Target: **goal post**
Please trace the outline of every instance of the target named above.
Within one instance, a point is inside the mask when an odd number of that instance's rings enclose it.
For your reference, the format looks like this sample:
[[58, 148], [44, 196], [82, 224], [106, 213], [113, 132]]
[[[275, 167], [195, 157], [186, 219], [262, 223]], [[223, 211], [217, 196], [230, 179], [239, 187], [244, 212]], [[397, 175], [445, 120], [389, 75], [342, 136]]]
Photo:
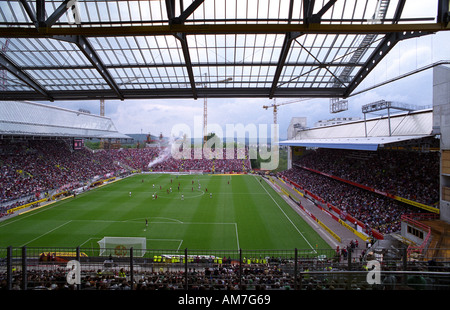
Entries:
[[146, 252], [146, 238], [140, 237], [104, 237], [98, 242], [100, 249], [99, 256], [103, 256], [122, 257], [130, 255], [130, 249], [133, 248], [133, 255], [137, 257], [143, 257]]

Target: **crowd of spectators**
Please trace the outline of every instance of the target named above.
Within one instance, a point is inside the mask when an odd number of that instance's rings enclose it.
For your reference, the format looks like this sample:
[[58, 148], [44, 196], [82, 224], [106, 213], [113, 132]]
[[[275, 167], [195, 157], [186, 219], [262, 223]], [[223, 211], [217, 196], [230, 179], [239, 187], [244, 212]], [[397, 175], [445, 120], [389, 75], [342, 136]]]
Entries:
[[[50, 270], [35, 268], [27, 270], [27, 290], [159, 290], [185, 290], [187, 281], [188, 289], [193, 291], [204, 290], [292, 290], [296, 288], [295, 279], [293, 272], [293, 261], [277, 264], [254, 264], [240, 268], [238, 264], [233, 264], [189, 267], [186, 276], [184, 268], [152, 268], [134, 272], [134, 281], [132, 282], [128, 271], [122, 268], [113, 270], [95, 269], [83, 270], [80, 281], [80, 287], [66, 282], [67, 269], [59, 267]], [[331, 261], [325, 265], [299, 264], [298, 272], [323, 271], [330, 271]], [[21, 272], [16, 272], [12, 278], [12, 290], [21, 290]], [[6, 288], [6, 274], [0, 274], [0, 290]], [[305, 288], [315, 278], [307, 276], [302, 279], [302, 284]], [[342, 270], [334, 264], [335, 271]], [[335, 288], [339, 286], [334, 281]], [[343, 281], [342, 288], [346, 285]]]
[[[388, 234], [400, 230], [401, 215], [411, 213], [418, 213], [422, 210], [398, 201], [341, 181], [336, 180], [323, 174], [330, 175], [386, 193], [422, 203], [433, 207], [439, 199], [439, 160], [437, 152], [428, 152], [381, 150], [374, 152], [327, 149], [315, 149], [307, 152], [295, 161], [293, 168], [282, 172], [281, 174], [327, 202], [359, 220], [366, 225], [367, 229], [373, 228], [384, 234]], [[321, 173], [310, 171], [301, 167], [312, 169]]]
[[64, 186], [76, 187], [95, 176], [111, 173], [115, 173], [119, 168], [110, 160], [98, 154], [92, 152], [87, 149], [73, 150], [67, 140], [30, 140], [29, 141], [18, 143], [8, 143], [3, 142], [1, 146], [0, 161], [0, 195], [1, 203], [27, 198], [31, 196], [34, 197], [41, 193]]
[[200, 154], [194, 154], [194, 148], [191, 152], [191, 157], [176, 159], [172, 157], [170, 148], [151, 147], [147, 148], [128, 148], [92, 151], [86, 148], [74, 150], [70, 140], [34, 140], [11, 142], [7, 140], [0, 140], [0, 203], [2, 207], [0, 213], [4, 214], [8, 206], [13, 202], [38, 198], [48, 191], [58, 189], [70, 190], [84, 185], [95, 177], [101, 177], [117, 174], [126, 171], [140, 170], [147, 171], [169, 171], [176, 172], [180, 171], [199, 170], [207, 172], [239, 172], [251, 170], [250, 161], [247, 155], [247, 149], [243, 149], [244, 155], [239, 154], [236, 148], [233, 158], [227, 158], [225, 149], [221, 150], [225, 156], [208, 157], [200, 151]]
[[[187, 288], [192, 291], [209, 290], [262, 290], [271, 291], [300, 289], [305, 290], [376, 290], [405, 289], [431, 289], [433, 284], [439, 287], [439, 278], [417, 281], [417, 277], [422, 277], [420, 271], [436, 271], [431, 262], [417, 263], [407, 267], [408, 271], [418, 273], [409, 275], [401, 287], [401, 279], [405, 276], [400, 273], [398, 277], [387, 274], [381, 278], [382, 282], [378, 284], [368, 284], [367, 279], [367, 261], [352, 262], [352, 276], [343, 272], [350, 270], [346, 262], [340, 263], [334, 258], [320, 261], [316, 260], [298, 261], [296, 277], [295, 275], [294, 260], [277, 258], [277, 262], [239, 266], [239, 264], [217, 264], [204, 266], [196, 265], [188, 267], [162, 267], [156, 266], [134, 271], [132, 280], [129, 270], [120, 267], [112, 269], [97, 268], [93, 266], [81, 270], [80, 285], [67, 284], [67, 269], [56, 265], [49, 269], [36, 267], [27, 269], [27, 290], [113, 290], [118, 291], [127, 290], [183, 290]], [[11, 290], [22, 290], [23, 276], [21, 270], [14, 270], [11, 277]], [[0, 291], [7, 289], [8, 285], [6, 272], [0, 272]], [[403, 270], [393, 265], [384, 270], [399, 271]], [[444, 276], [442, 280], [445, 286], [447, 280]], [[449, 269], [441, 267], [442, 271]]]
[[251, 169], [250, 161], [248, 158], [248, 150], [243, 148], [234, 148], [233, 154], [227, 154], [230, 152], [226, 149], [214, 150], [211, 152], [206, 152], [199, 148], [191, 148], [191, 149], [187, 156], [180, 156], [178, 153], [175, 157], [169, 156], [163, 161], [156, 164], [150, 167], [148, 167], [154, 171], [178, 171], [182, 169], [186, 171], [195, 170], [210, 172], [217, 172], [224, 173], [248, 171]]
[[300, 168], [295, 167], [280, 173], [284, 176], [298, 184], [304, 189], [316, 195], [325, 201], [345, 212], [365, 224], [367, 230], [375, 229], [384, 234], [388, 234], [394, 232], [399, 231], [401, 227], [401, 215], [411, 213], [418, 213], [419, 210], [400, 202], [374, 193], [346, 183], [338, 181], [323, 175]]
[[431, 206], [439, 201], [439, 152], [433, 152], [403, 151], [391, 150], [379, 150], [376, 152], [327, 149], [317, 149], [307, 153], [298, 160], [298, 165], [307, 167], [388, 193]]

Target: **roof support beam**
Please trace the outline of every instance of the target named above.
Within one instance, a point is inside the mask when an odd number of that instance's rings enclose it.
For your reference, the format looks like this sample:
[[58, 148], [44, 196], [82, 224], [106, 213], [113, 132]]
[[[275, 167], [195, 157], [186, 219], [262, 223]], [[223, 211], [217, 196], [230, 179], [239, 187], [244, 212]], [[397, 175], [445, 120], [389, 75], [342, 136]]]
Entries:
[[438, 10], [437, 21], [440, 23], [442, 23], [442, 25], [448, 27], [450, 22], [450, 4], [448, 0], [439, 0], [438, 3]]
[[71, 0], [65, 0], [55, 11], [52, 15], [48, 17], [48, 18], [45, 22], [46, 26], [49, 27], [53, 26], [59, 19], [62, 15], [66, 13], [68, 9], [68, 5]]
[[185, 61], [185, 64], [189, 79], [194, 99], [198, 98], [196, 85], [195, 82], [190, 54], [186, 38], [186, 34], [178, 34], [174, 36], [179, 40], [182, 47], [182, 49]]
[[53, 99], [51, 95], [40, 85], [18, 67], [6, 57], [5, 57], [3, 53], [0, 53], [0, 66], [1, 66], [21, 80], [47, 99], [47, 100], [52, 101], [53, 101]]
[[167, 15], [168, 17], [169, 25], [172, 24], [175, 17], [175, 0], [165, 0]]
[[[340, 63], [336, 62], [328, 62], [320, 63], [312, 61], [299, 63], [295, 62], [285, 62], [284, 67], [312, 67], [316, 66], [327, 67], [340, 67], [344, 66], [359, 67], [365, 66], [363, 62], [352, 63], [348, 62], [344, 62]], [[147, 64], [116, 64], [104, 65], [108, 69], [133, 68], [174, 68], [185, 67], [186, 63], [151, 63]], [[92, 69], [93, 67], [89, 65], [66, 65], [62, 66], [54, 65], [45, 65], [41, 66], [37, 65], [35, 66], [21, 66], [21, 70], [53, 70], [66, 69], [70, 70], [83, 69]], [[269, 67], [274, 67], [278, 64], [274, 62], [241, 62], [237, 63], [227, 62], [218, 62], [213, 65], [219, 67], [244, 67], [248, 66]], [[205, 62], [198, 62], [191, 64], [196, 67], [208, 67], [212, 64]]]
[[178, 33], [195, 34], [275, 34], [293, 32], [299, 32], [307, 34], [368, 34], [370, 33], [381, 34], [396, 32], [412, 31], [417, 32], [431, 32], [446, 31], [450, 30], [450, 25], [443, 25], [440, 23], [408, 23], [386, 24], [318, 24], [312, 23], [308, 25], [291, 23], [293, 24], [210, 24], [202, 25], [198, 24], [192, 25], [178, 24], [155, 26], [100, 26], [85, 27], [81, 26], [77, 27], [65, 27], [55, 28], [43, 27], [38, 30], [28, 27], [10, 27], [2, 30], [2, 37], [12, 37], [21, 38], [25, 37], [34, 38], [45, 37], [57, 35], [63, 36], [80, 35], [88, 37], [98, 37], [156, 35], [173, 35]]
[[[166, 8], [169, 21], [169, 25], [176, 24], [183, 24], [190, 15], [205, 1], [203, 0], [196, 0], [191, 3], [188, 8], [181, 13], [179, 17], [175, 17], [175, 0], [165, 0], [166, 4]], [[182, 3], [180, 0], [180, 5], [181, 7]], [[183, 9], [182, 6], [181, 9]]]
[[69, 7], [74, 0], [64, 0], [56, 10], [45, 20], [46, 13], [45, 6], [45, 0], [36, 0], [36, 16], [34, 15], [32, 10], [30, 6], [26, 0], [20, 0], [25, 11], [30, 19], [35, 25], [37, 29], [44, 27], [49, 28], [53, 26], [59, 19], [62, 15], [66, 13]]
[[205, 1], [203, 0], [195, 0], [195, 1], [191, 3], [187, 9], [183, 11], [183, 12], [179, 17], [179, 21], [180, 23], [184, 23], [189, 16]]
[[[229, 88], [198, 88], [198, 98], [267, 98], [270, 92], [270, 88]], [[122, 92], [125, 99], [181, 99], [192, 98], [192, 89], [188, 87], [180, 89], [167, 88], [151, 89], [124, 89]], [[282, 88], [277, 91], [277, 98], [297, 98], [301, 97], [318, 98], [343, 97], [343, 89], [329, 88], [323, 88]], [[116, 94], [110, 89], [102, 90], [75, 90], [67, 92], [65, 91], [52, 91], [53, 100], [85, 100], [88, 98], [92, 100], [103, 98], [109, 100], [114, 100], [118, 99]], [[5, 92], [0, 95], [3, 100], [49, 100], [33, 90], [28, 92]]]
[[281, 75], [283, 69], [288, 55], [289, 54], [291, 45], [294, 40], [302, 34], [300, 33], [287, 33], [285, 37], [280, 55], [277, 66], [272, 83], [269, 98], [272, 99], [278, 86], [279, 79]]
[[[373, 69], [396, 44], [403, 39], [407, 39], [424, 35], [428, 34], [430, 33], [423, 33], [419, 31], [419, 32], [390, 33], [386, 35], [382, 41], [366, 62], [366, 65], [361, 68], [354, 77], [346, 91], [346, 97], [350, 95], [357, 86]], [[395, 11], [393, 24], [397, 24], [401, 17], [406, 0], [400, 0], [397, 6]]]
[[303, 11], [304, 25], [309, 25], [313, 12], [315, 0], [303, 0]]
[[[179, 32], [174, 34], [174, 35], [179, 41], [181, 45], [184, 58], [185, 62], [185, 66], [187, 71], [194, 99], [198, 98], [196, 85], [194, 76], [190, 54], [189, 49], [187, 44], [186, 33]], [[166, 4], [167, 12], [169, 20], [169, 25], [178, 24], [183, 24], [188, 17], [202, 4], [204, 0], [197, 0], [191, 3], [191, 5], [185, 10], [182, 13], [179, 17], [175, 17], [175, 0], [166, 0]], [[182, 3], [180, 0], [180, 6]]]
[[406, 1], [407, 0], [400, 0], [397, 6], [396, 10], [394, 14], [394, 19], [393, 23], [396, 24], [398, 24], [399, 19], [400, 21], [401, 15], [402, 14]]
[[46, 27], [45, 20], [45, 0], [36, 0], [36, 18], [38, 29], [41, 27]]
[[315, 14], [314, 13], [310, 20], [314, 23], [320, 23], [322, 16], [334, 5], [337, 0], [329, 0], [319, 12]]
[[[288, 54], [293, 40], [302, 33], [296, 33], [288, 32], [285, 36], [278, 62], [277, 61], [277, 66], [271, 86], [271, 90], [269, 94], [269, 98], [272, 99], [276, 90], [282, 70], [285, 65]], [[289, 18], [288, 23], [290, 24], [292, 19], [294, 2], [291, 0], [289, 8]]]
[[36, 28], [38, 27], [36, 16], [34, 14], [30, 6], [26, 0], [20, 0], [20, 3], [21, 1], [23, 7], [31, 21], [35, 24]]
[[[279, 59], [272, 84], [270, 93], [269, 98], [272, 99], [278, 86], [279, 79], [281, 74], [291, 47], [293, 41], [303, 34], [302, 32], [290, 32], [286, 34], [283, 44]], [[316, 23], [320, 23], [321, 17], [325, 14], [328, 9], [332, 7], [337, 0], [330, 0], [317, 14], [313, 14], [313, 10], [315, 1], [313, 0], [304, 0], [303, 3], [304, 24], [308, 26], [311, 20]], [[293, 2], [291, 1], [290, 9], [289, 14], [289, 25], [291, 22]]]
[[65, 36], [61, 37], [55, 36], [54, 39], [58, 39], [76, 44], [80, 50], [96, 69], [106, 82], [116, 94], [119, 99], [124, 100], [124, 98], [117, 84], [109, 73], [108, 69], [106, 67], [103, 63], [101, 59], [96, 52], [87, 39], [81, 36], [73, 36], [67, 37]]
[[378, 64], [389, 52], [397, 43], [403, 40], [422, 36], [427, 35], [432, 33], [424, 32], [409, 32], [407, 33], [391, 33], [385, 36], [384, 38], [378, 46], [378, 47], [370, 56], [366, 62], [366, 65], [361, 68], [354, 77], [345, 92], [344, 98], [348, 97], [352, 92]]

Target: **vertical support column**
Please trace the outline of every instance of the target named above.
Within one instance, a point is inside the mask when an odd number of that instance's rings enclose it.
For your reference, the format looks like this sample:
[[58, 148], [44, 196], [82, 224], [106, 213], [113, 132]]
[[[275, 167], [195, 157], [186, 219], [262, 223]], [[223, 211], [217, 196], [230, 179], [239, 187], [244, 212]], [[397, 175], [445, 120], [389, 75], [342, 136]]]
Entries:
[[[407, 270], [407, 248], [403, 248], [402, 251], [402, 266], [403, 266], [402, 270], [405, 271]], [[407, 284], [407, 277], [404, 273], [401, 278], [402, 279], [401, 282], [404, 286], [405, 285]]]
[[185, 263], [185, 289], [188, 290], [188, 250], [189, 249], [185, 248], [185, 255], [184, 259]]
[[298, 273], [298, 250], [299, 249], [295, 248], [295, 253], [294, 258], [295, 256], [294, 271], [294, 290], [297, 290]]
[[26, 246], [23, 246], [22, 249], [22, 290], [27, 290], [27, 284], [28, 280], [27, 273], [27, 251]]
[[387, 109], [388, 111], [388, 119], [389, 133], [389, 137], [392, 135], [391, 130], [391, 125], [390, 112], [390, 108], [389, 105]]
[[[434, 67], [433, 72], [433, 133], [440, 135], [440, 207], [440, 219], [450, 224], [450, 169], [449, 165], [450, 161], [450, 96], [450, 68], [443, 65]], [[440, 1], [442, 5], [446, 1]]]
[[366, 113], [364, 113], [364, 120], [365, 134], [366, 139], [367, 137], [367, 126], [366, 119], [367, 121], [366, 117]]
[[134, 255], [133, 247], [131, 247], [130, 250], [130, 278], [131, 288], [133, 288], [134, 276]]
[[7, 290], [11, 290], [12, 288], [12, 246], [9, 246], [7, 249]]
[[239, 288], [242, 289], [242, 262], [243, 264], [242, 255], [242, 249], [239, 249]]
[[348, 270], [351, 271], [352, 269], [352, 265], [351, 263], [352, 259], [352, 255], [353, 249], [349, 247], [348, 249], [348, 253], [347, 257], [348, 261]]
[[293, 150], [293, 146], [287, 146], [287, 169], [291, 169], [293, 167], [292, 162], [293, 164], [292, 154]]

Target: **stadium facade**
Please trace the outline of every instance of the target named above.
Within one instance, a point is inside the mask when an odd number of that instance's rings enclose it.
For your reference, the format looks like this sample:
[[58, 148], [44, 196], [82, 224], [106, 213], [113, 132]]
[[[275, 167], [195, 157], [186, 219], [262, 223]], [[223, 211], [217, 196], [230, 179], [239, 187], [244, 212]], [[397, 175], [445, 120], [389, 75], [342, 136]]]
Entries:
[[440, 199], [441, 219], [442, 219], [449, 223], [450, 221], [450, 68], [447, 66], [439, 66], [433, 70], [433, 129], [436, 134], [440, 136], [440, 149], [441, 153], [440, 174], [440, 188], [441, 192]]

